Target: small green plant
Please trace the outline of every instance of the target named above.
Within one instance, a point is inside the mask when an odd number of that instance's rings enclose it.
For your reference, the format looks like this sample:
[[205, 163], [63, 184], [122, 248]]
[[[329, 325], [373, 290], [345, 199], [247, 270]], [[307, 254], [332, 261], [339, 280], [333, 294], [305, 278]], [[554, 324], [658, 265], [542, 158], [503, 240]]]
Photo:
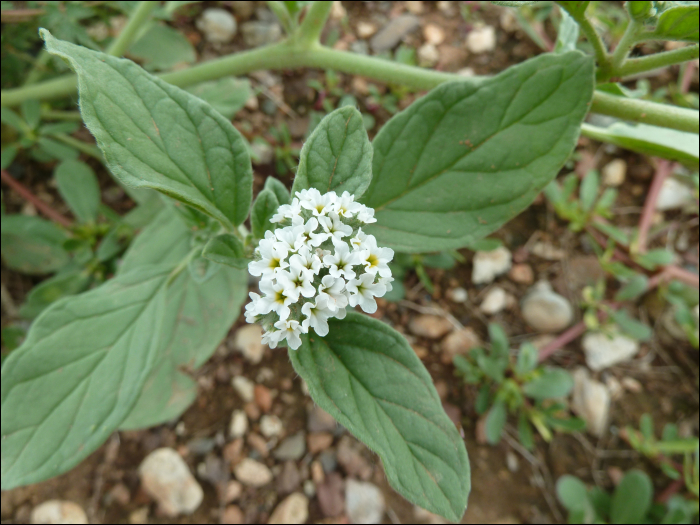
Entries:
[[394, 301], [399, 301], [405, 298], [406, 292], [404, 282], [410, 271], [414, 271], [425, 289], [431, 295], [434, 291], [434, 285], [425, 268], [431, 268], [447, 270], [452, 269], [457, 262], [464, 262], [465, 260], [457, 251], [448, 251], [433, 254], [412, 254], [400, 253], [396, 255], [390, 266], [393, 275], [396, 280], [393, 284], [393, 290], [387, 293], [384, 297], [385, 300]]
[[478, 348], [472, 349], [466, 357], [455, 355], [454, 362], [458, 374], [468, 383], [479, 387], [475, 408], [479, 414], [486, 414], [485, 425], [485, 436], [489, 443], [496, 444], [501, 439], [509, 414], [514, 415], [517, 419], [518, 432], [521, 443], [528, 449], [535, 448], [533, 426], [546, 442], [550, 442], [554, 430], [569, 431], [582, 431], [585, 427], [583, 420], [570, 416], [567, 406], [563, 400], [573, 389], [573, 380], [570, 374], [561, 368], [540, 366], [538, 362], [538, 351], [531, 343], [523, 343], [515, 358], [511, 357], [509, 341], [503, 329], [498, 324], [490, 324], [488, 328], [491, 342], [490, 349]]
[[557, 482], [556, 489], [558, 501], [568, 510], [568, 523], [585, 524], [599, 523], [622, 524], [641, 523], [664, 524], [684, 524], [697, 523], [698, 515], [698, 501], [677, 495], [670, 497], [665, 504], [653, 502], [654, 493], [652, 482], [647, 474], [638, 470], [629, 470], [612, 493], [607, 492], [598, 487], [588, 488], [580, 479], [569, 475], [562, 476]]
[[270, 129], [270, 133], [274, 139], [274, 146], [275, 168], [278, 175], [283, 176], [288, 174], [296, 168], [301, 149], [293, 145], [289, 128], [286, 123], [282, 123], [277, 126]]

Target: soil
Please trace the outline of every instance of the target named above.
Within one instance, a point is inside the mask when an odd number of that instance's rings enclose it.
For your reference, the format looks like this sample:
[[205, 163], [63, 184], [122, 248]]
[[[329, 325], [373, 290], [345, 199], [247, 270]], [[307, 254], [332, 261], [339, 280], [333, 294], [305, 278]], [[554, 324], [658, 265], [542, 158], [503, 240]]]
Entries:
[[[463, 433], [472, 463], [472, 496], [462, 523], [565, 523], [565, 517], [554, 496], [554, 482], [563, 474], [579, 475], [585, 482], [611, 488], [617, 469], [640, 468], [651, 474], [659, 491], [671, 483], [656, 466], [639, 456], [621, 439], [619, 431], [627, 425], [637, 425], [641, 414], [652, 413], [658, 433], [666, 422], [680, 423], [693, 435], [698, 434], [698, 351], [670, 337], [661, 325], [659, 304], [649, 300], [631, 306], [634, 313], [655, 327], [655, 336], [633, 361], [598, 374], [602, 380], [634, 378], [642, 388], [637, 393], [625, 392], [614, 402], [609, 430], [601, 440], [586, 434], [556, 434], [550, 444], [539, 439], [533, 453], [527, 453], [511, 437], [492, 447], [477, 441], [479, 417], [474, 409], [475, 388], [464, 384], [441, 358], [440, 342], [414, 337], [406, 327], [419, 308], [439, 307], [486, 340], [488, 322], [499, 322], [515, 344], [538, 337], [521, 317], [518, 303], [530, 287], [502, 275], [495, 282], [519, 301], [495, 316], [485, 316], [477, 307], [492, 285], [476, 288], [471, 282], [471, 251], [459, 251], [466, 261], [449, 270], [427, 269], [435, 288], [430, 295], [412, 271], [406, 279], [407, 301], [392, 304], [381, 300], [375, 316], [407, 335], [412, 345], [426, 349], [419, 354], [437, 385], [446, 409]], [[134, 523], [145, 517], [149, 523], [220, 523], [226, 506], [219, 496], [221, 488], [232, 476], [224, 459], [232, 410], [245, 407], [231, 385], [231, 377], [242, 375], [266, 387], [274, 397], [270, 412], [283, 420], [283, 439], [307, 428], [308, 413], [314, 409], [284, 351], [268, 349], [260, 365], [252, 365], [231, 349], [235, 331], [245, 323], [241, 316], [211, 360], [195, 373], [200, 390], [196, 402], [177, 421], [147, 430], [115, 433], [110, 440], [73, 470], [54, 479], [2, 493], [1, 523], [27, 523], [32, 507], [49, 499], [75, 501], [86, 511], [92, 523]], [[450, 71], [472, 68], [476, 74], [494, 74], [541, 52], [522, 30], [506, 31], [501, 8], [485, 3], [457, 2], [422, 3], [421, 26], [434, 22], [446, 32], [438, 69]], [[536, 280], [546, 279], [576, 306], [583, 286], [604, 276], [588, 242], [557, 219], [543, 197], [495, 234], [513, 253], [517, 262], [531, 265]], [[292, 132], [292, 147], [301, 147], [311, 111], [319, 108], [319, 95], [306, 84], [312, 78], [324, 83], [324, 75], [316, 70], [276, 72], [270, 91], [284, 101], [270, 115], [258, 109], [242, 109], [233, 122], [249, 140], [259, 135], [274, 143], [270, 128], [286, 122]], [[162, 516], [140, 485], [137, 468], [148, 453], [162, 446], [175, 448], [184, 458], [204, 488], [204, 501], [192, 515], [173, 519]], [[633, 226], [637, 222], [654, 169], [648, 158], [580, 139], [575, 162], [562, 171], [582, 173], [620, 157], [628, 163], [628, 173], [616, 205], [616, 225]], [[253, 456], [266, 463], [278, 479], [262, 489], [246, 488], [235, 504], [241, 509], [245, 523], [265, 523], [282, 496], [277, 490], [284, 462], [263, 456], [247, 441], [239, 457]], [[349, 24], [331, 20], [326, 35], [336, 30], [341, 35], [335, 47], [347, 47], [358, 39], [353, 32], [361, 20], [381, 26], [391, 17], [406, 11], [406, 2], [345, 2]], [[370, 468], [369, 480], [381, 488], [388, 504], [385, 519], [389, 523], [440, 522], [437, 518], [418, 511], [389, 487], [378, 458], [363, 448], [361, 456]], [[23, 184], [66, 216], [70, 214], [50, 182], [51, 167], [20, 157], [9, 170], [22, 173]], [[190, 10], [193, 16], [179, 18], [174, 25], [197, 43], [199, 55], [208, 58], [245, 47], [239, 34], [229, 48], [213, 49], [200, 38], [193, 22], [203, 8], [231, 2], [204, 2]], [[377, 121], [370, 138], [391, 115], [369, 99], [362, 81], [340, 74], [340, 88], [356, 97], [361, 111], [372, 113]], [[666, 214], [676, 236], [687, 231], [687, 247], [681, 255], [698, 270], [698, 222], [688, 222], [687, 215]], [[498, 44], [494, 52], [472, 55], [465, 50], [465, 36], [478, 23], [495, 26]], [[9, 271], [2, 265], [2, 285], [17, 306], [39, 279]], [[123, 214], [134, 204], [118, 190], [102, 167], [94, 163], [110, 207]], [[569, 369], [585, 364], [578, 339], [556, 353], [548, 362]], [[255, 167], [255, 193], [269, 176], [276, 176], [290, 188], [293, 173], [277, 173], [273, 163]], [[545, 260], [530, 253], [534, 242], [544, 242], [564, 252], [559, 260]], [[317, 497], [311, 497], [309, 522], [347, 523], [346, 515], [330, 519], [323, 514]], [[33, 212], [20, 197], [7, 190], [3, 193], [8, 212]], [[311, 478], [312, 463], [320, 458], [308, 453], [294, 464], [304, 481]], [[468, 290], [467, 303], [452, 303], [449, 292], [458, 286]], [[424, 42], [419, 30], [404, 39], [405, 46], [417, 48]], [[347, 433], [340, 432], [328, 449], [333, 456]], [[678, 74], [676, 68], [653, 80], [663, 84]], [[407, 93], [399, 104], [404, 108], [422, 93]], [[556, 31], [547, 21], [542, 30], [553, 41]], [[206, 455], [199, 450], [202, 440], [214, 440]], [[666, 233], [653, 241], [660, 246], [673, 241]], [[3, 301], [3, 327], [13, 321]], [[261, 109], [268, 98], [263, 92], [256, 97]], [[258, 421], [251, 421], [251, 433], [260, 435]], [[472, 10], [467, 20], [460, 16], [460, 9]], [[247, 406], [249, 415], [260, 412], [259, 407]], [[697, 72], [690, 89], [698, 90]], [[336, 469], [346, 479], [347, 466]], [[607, 278], [613, 295], [614, 279]], [[575, 307], [578, 322], [583, 314]], [[388, 88], [376, 83], [382, 93]]]

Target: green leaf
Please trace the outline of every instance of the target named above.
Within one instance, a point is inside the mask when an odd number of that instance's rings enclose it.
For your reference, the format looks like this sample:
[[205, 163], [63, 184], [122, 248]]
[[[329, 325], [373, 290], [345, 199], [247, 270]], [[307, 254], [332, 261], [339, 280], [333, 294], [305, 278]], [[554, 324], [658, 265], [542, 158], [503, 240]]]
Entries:
[[258, 195], [253, 206], [251, 217], [251, 225], [253, 236], [258, 239], [264, 238], [265, 232], [275, 228], [275, 225], [269, 221], [277, 211], [280, 205], [275, 194], [272, 190], [263, 189]]
[[568, 12], [575, 18], [581, 17], [585, 12], [590, 2], [588, 1], [559, 1], [555, 3], [557, 3]]
[[571, 512], [577, 509], [585, 508], [589, 505], [587, 496], [588, 492], [584, 483], [579, 479], [570, 475], [564, 475], [557, 480], [556, 487], [556, 492], [558, 500], [565, 508]]
[[593, 226], [597, 229], [605, 234], [612, 239], [618, 243], [622, 244], [624, 246], [628, 246], [630, 243], [630, 239], [629, 234], [621, 229], [610, 224], [598, 221], [593, 221]]
[[135, 405], [125, 420], [120, 425], [121, 429], [145, 428], [161, 424], [178, 417], [189, 407], [196, 397], [198, 385], [183, 370], [197, 370], [209, 359], [226, 335], [239, 314], [241, 306], [247, 296], [247, 272], [224, 267], [204, 284], [197, 284], [187, 272], [183, 272], [168, 286], [162, 323], [160, 344], [152, 371], [146, 380]]
[[199, 254], [189, 259], [187, 266], [190, 275], [194, 282], [198, 284], [202, 284], [208, 281], [222, 269], [221, 265], [210, 260], [204, 257], [200, 254]]
[[269, 175], [265, 180], [264, 189], [271, 190], [275, 195], [280, 205], [289, 204], [291, 200], [289, 191], [283, 183], [277, 179]]
[[82, 126], [77, 122], [73, 122], [68, 121], [62, 122], [50, 123], [42, 125], [39, 129], [39, 133], [43, 135], [66, 134], [71, 134], [78, 130]]
[[422, 257], [422, 264], [426, 267], [444, 269], [448, 270], [454, 268], [456, 264], [456, 260], [451, 254], [446, 252], [442, 252], [442, 253], [426, 255]]
[[675, 254], [669, 250], [661, 249], [653, 249], [641, 254], [635, 255], [633, 260], [646, 269], [653, 270], [659, 267], [668, 265], [674, 262], [675, 258]]
[[186, 226], [181, 217], [171, 206], [166, 206], [157, 216], [134, 240], [125, 254], [117, 274], [123, 274], [141, 266], [155, 264], [169, 265], [174, 268], [178, 263], [184, 259], [189, 252], [192, 232]]
[[0, 110], [0, 121], [4, 124], [14, 129], [15, 131], [23, 133], [27, 130], [27, 126], [20, 116], [11, 109], [3, 106]]
[[30, 129], [35, 130], [39, 125], [41, 118], [41, 106], [39, 100], [35, 99], [31, 99], [21, 102], [21, 110], [24, 121], [26, 122]]
[[76, 160], [66, 160], [59, 164], [53, 173], [59, 192], [80, 222], [88, 222], [96, 220], [100, 203], [100, 190], [98, 181], [92, 169], [86, 163]]
[[148, 70], [167, 70], [179, 65], [192, 64], [196, 59], [196, 52], [189, 40], [179, 31], [166, 25], [155, 24], [129, 48], [128, 54], [142, 61]]
[[521, 411], [519, 415], [518, 422], [518, 434], [520, 443], [528, 450], [533, 450], [535, 445], [533, 432], [532, 427], [525, 412]]
[[598, 191], [600, 185], [598, 172], [595, 170], [590, 170], [583, 179], [579, 192], [582, 209], [586, 212], [590, 212], [592, 209], [597, 197]]
[[629, 14], [632, 18], [638, 21], [643, 21], [653, 15], [654, 11], [653, 1], [631, 1], [626, 3], [626, 7]]
[[35, 274], [43, 274], [55, 272], [67, 264], [69, 260], [68, 254], [63, 248], [63, 243], [67, 238], [66, 233], [59, 227], [52, 223], [38, 217], [19, 215], [4, 215], [0, 224], [1, 235], [0, 239], [2, 256], [7, 266], [22, 273]]
[[658, 22], [654, 31], [654, 36], [662, 39], [688, 41], [697, 43], [699, 40], [699, 9], [697, 3], [694, 5], [683, 5], [664, 10], [659, 17]]
[[650, 327], [643, 323], [634, 319], [624, 310], [610, 311], [611, 317], [621, 330], [634, 339], [641, 341], [647, 341], [651, 338], [652, 332]]
[[503, 242], [499, 239], [495, 238], [486, 238], [480, 239], [470, 242], [465, 246], [470, 250], [473, 251], [491, 251], [495, 250], [500, 247], [503, 246]]
[[119, 425], [131, 409], [152, 366], [158, 342], [159, 325], [163, 310], [163, 286], [169, 271], [161, 266], [148, 266], [120, 276], [91, 291], [76, 297], [65, 298], [55, 303], [34, 322], [23, 345], [11, 353], [3, 365], [1, 375], [2, 464], [1, 471], [3, 490], [40, 481], [67, 471], [98, 448]]
[[505, 402], [497, 400], [487, 414], [485, 422], [485, 433], [487, 441], [491, 444], [495, 445], [500, 442], [503, 430], [505, 426], [507, 418], [507, 408]]
[[566, 52], [575, 50], [579, 34], [579, 27], [577, 22], [565, 11], [561, 11], [561, 19], [554, 51], [558, 53]]
[[635, 276], [628, 280], [616, 294], [615, 297], [615, 301], [623, 301], [636, 299], [645, 293], [648, 288], [648, 278], [642, 274], [636, 274]]
[[642, 523], [652, 503], [653, 491], [653, 485], [648, 475], [638, 470], [630, 470], [626, 474], [616, 489], [613, 495], [611, 508], [610, 519], [611, 523], [617, 524]]
[[506, 7], [519, 7], [537, 4], [539, 2], [533, 1], [492, 1], [493, 4]]
[[18, 147], [10, 145], [2, 150], [0, 164], [0, 168], [4, 170], [10, 166], [14, 160], [18, 152]]
[[246, 269], [250, 260], [245, 257], [245, 250], [241, 241], [235, 236], [231, 234], [221, 234], [214, 237], [207, 242], [202, 253], [202, 256], [214, 262], [240, 269]]
[[19, 311], [20, 316], [26, 319], [33, 319], [36, 317], [52, 303], [64, 297], [74, 295], [86, 290], [92, 279], [88, 272], [81, 271], [73, 271], [62, 273], [45, 280], [31, 289]]
[[305, 336], [298, 351], [290, 350], [289, 355], [295, 370], [307, 382], [313, 400], [381, 457], [387, 478], [394, 489], [410, 501], [451, 521], [459, 521], [464, 513], [470, 488], [470, 467], [464, 443], [455, 426], [445, 413], [429, 374], [401, 334], [379, 321], [355, 312], [349, 312], [344, 320], [329, 319], [330, 331], [327, 337]]
[[514, 372], [520, 377], [522, 377], [533, 371], [537, 366], [539, 358], [539, 353], [536, 347], [528, 342], [522, 345], [518, 354]]
[[373, 179], [361, 201], [374, 209], [377, 222], [362, 230], [375, 236], [378, 243], [398, 251], [415, 252], [438, 251], [466, 246], [496, 230], [532, 203], [541, 190], [555, 177], [575, 146], [583, 117], [587, 112], [593, 89], [593, 59], [578, 52], [544, 54], [509, 68], [497, 76], [480, 82], [458, 81], [442, 84], [387, 122], [374, 139]]
[[229, 227], [241, 224], [247, 217], [252, 197], [252, 170], [246, 142], [233, 125], [200, 99], [149, 74], [132, 62], [110, 56], [55, 39], [47, 30], [40, 30], [49, 52], [65, 58], [78, 75], [81, 112], [87, 127], [92, 132], [104, 154], [108, 167], [117, 178], [130, 186], [154, 188], [215, 218]]
[[491, 344], [491, 351], [492, 355], [502, 358], [508, 358], [510, 349], [509, 341], [507, 336], [501, 326], [496, 323], [489, 323], [488, 328], [489, 336]]
[[187, 88], [187, 91], [200, 98], [209, 104], [225, 118], [230, 119], [242, 108], [253, 93], [248, 79], [239, 79], [231, 77], [226, 77], [217, 80], [206, 82]]
[[565, 397], [570, 393], [573, 387], [573, 380], [570, 374], [565, 370], [557, 368], [551, 368], [545, 370], [540, 376], [524, 384], [522, 388], [523, 394], [534, 399], [540, 400]]
[[617, 122], [605, 128], [595, 126], [585, 123], [581, 125], [582, 133], [586, 136], [596, 140], [613, 144], [619, 147], [643, 154], [665, 158], [681, 162], [692, 167], [698, 167], [700, 156], [700, 148], [696, 134], [643, 124], [632, 124]]
[[316, 188], [322, 193], [333, 191], [340, 195], [346, 190], [357, 198], [363, 194], [369, 185], [372, 177], [372, 145], [369, 141], [361, 115], [354, 107], [343, 107], [332, 112], [319, 123], [302, 148], [297, 172], [292, 189], [292, 194], [307, 188]]
[[37, 139], [37, 144], [39, 147], [39, 151], [47, 155], [52, 159], [63, 160], [74, 160], [78, 158], [80, 154], [78, 150], [72, 147], [43, 136]]

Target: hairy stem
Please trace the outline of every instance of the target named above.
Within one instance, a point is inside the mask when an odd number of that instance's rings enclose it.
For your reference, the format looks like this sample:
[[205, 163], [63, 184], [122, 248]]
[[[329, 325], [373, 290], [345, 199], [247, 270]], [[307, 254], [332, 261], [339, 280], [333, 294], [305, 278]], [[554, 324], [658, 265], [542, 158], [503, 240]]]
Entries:
[[159, 2], [147, 1], [141, 1], [133, 11], [127, 24], [117, 38], [107, 50], [107, 54], [120, 57], [126, 52], [135, 39], [141, 28], [149, 19], [151, 14], [155, 8], [159, 6]]
[[638, 41], [640, 27], [638, 22], [632, 19], [631, 19], [628, 24], [622, 37], [614, 51], [610, 59], [610, 63], [613, 74], [617, 71], [627, 58], [633, 47]]
[[598, 66], [600, 70], [608, 68], [609, 58], [606, 46], [588, 18], [583, 13], [582, 15], [574, 18], [578, 23], [581, 30], [592, 45]]
[[0, 174], [2, 182], [11, 188], [27, 201], [34, 205], [37, 210], [56, 223], [66, 228], [72, 227], [72, 222], [55, 210], [48, 204], [44, 202], [36, 196], [27, 188], [22, 184], [11, 176], [6, 170], [2, 170]]
[[301, 45], [312, 46], [320, 44], [320, 37], [331, 10], [333, 1], [314, 1], [308, 8], [305, 16], [297, 32], [297, 40]]
[[652, 54], [644, 57], [626, 60], [622, 65], [613, 72], [613, 76], [618, 77], [625, 77], [689, 61], [696, 59], [700, 56], [700, 46], [696, 44], [694, 45], [685, 47], [669, 51]]

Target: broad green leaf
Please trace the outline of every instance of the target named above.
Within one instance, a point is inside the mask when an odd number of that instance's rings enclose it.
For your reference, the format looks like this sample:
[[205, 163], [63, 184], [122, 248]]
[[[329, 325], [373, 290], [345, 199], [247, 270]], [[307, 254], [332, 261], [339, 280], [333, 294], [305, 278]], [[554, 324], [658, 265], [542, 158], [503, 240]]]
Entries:
[[588, 7], [589, 1], [559, 1], [555, 3], [557, 3], [576, 19], [582, 16]]
[[586, 424], [584, 420], [576, 417], [560, 417], [546, 416], [545, 420], [548, 425], [554, 429], [566, 432], [583, 432], [586, 428]]
[[524, 384], [522, 388], [523, 394], [534, 399], [540, 400], [565, 397], [570, 393], [573, 387], [573, 380], [571, 376], [566, 370], [555, 368], [551, 368], [544, 371], [541, 375], [530, 381]]
[[629, 1], [625, 4], [628, 12], [630, 16], [634, 19], [639, 21], [643, 21], [653, 15], [654, 11], [653, 1], [638, 1]]
[[265, 181], [264, 188], [273, 191], [280, 205], [289, 204], [291, 200], [290, 193], [282, 182], [272, 176], [268, 176]]
[[200, 98], [209, 104], [225, 118], [230, 119], [242, 108], [253, 93], [248, 79], [239, 79], [231, 77], [227, 77], [212, 81], [206, 82], [187, 88], [187, 91]]
[[196, 397], [197, 385], [183, 370], [193, 371], [202, 366], [211, 356], [223, 339], [238, 316], [247, 293], [247, 272], [224, 267], [203, 284], [196, 284], [188, 272], [182, 272], [167, 288], [160, 344], [152, 370], [145, 382], [136, 404], [121, 425], [121, 429], [145, 428], [167, 422], [179, 416], [189, 407]]
[[495, 250], [500, 247], [503, 246], [503, 242], [499, 239], [495, 238], [486, 238], [480, 239], [470, 242], [465, 246], [470, 250], [473, 251], [491, 251]]
[[41, 106], [39, 100], [35, 99], [31, 99], [21, 102], [21, 110], [24, 121], [26, 122], [30, 129], [35, 130], [39, 125], [41, 118]]
[[280, 205], [275, 194], [272, 190], [263, 189], [258, 195], [254, 203], [251, 215], [251, 228], [254, 237], [258, 239], [264, 238], [265, 232], [275, 228], [275, 225], [269, 221], [277, 211]]
[[373, 141], [374, 153], [372, 181], [361, 201], [374, 209], [377, 222], [363, 229], [375, 236], [379, 244], [407, 252], [422, 252], [464, 247], [494, 231], [529, 205], [546, 185], [553, 179], [574, 148], [593, 90], [593, 59], [575, 51], [561, 54], [544, 54], [512, 67], [495, 77], [480, 82], [456, 81], [441, 85], [394, 117], [382, 128]]
[[688, 41], [697, 43], [699, 40], [699, 8], [697, 3], [694, 5], [685, 5], [673, 7], [662, 12], [659, 17], [658, 22], [654, 31], [654, 36], [664, 39]]
[[100, 190], [98, 181], [92, 169], [86, 163], [76, 160], [66, 160], [57, 166], [54, 172], [54, 176], [59, 192], [80, 222], [88, 222], [96, 220], [100, 203]]
[[74, 295], [86, 290], [92, 279], [88, 272], [81, 271], [73, 271], [62, 273], [45, 280], [32, 288], [19, 311], [20, 316], [26, 319], [33, 319], [36, 317], [52, 303], [64, 297]]
[[14, 160], [17, 154], [18, 150], [19, 149], [15, 146], [12, 145], [2, 149], [1, 153], [0, 164], [0, 168], [4, 170], [10, 166]]
[[47, 30], [40, 30], [48, 51], [67, 60], [78, 75], [81, 112], [87, 127], [92, 132], [104, 154], [108, 167], [117, 178], [128, 185], [156, 189], [213, 217], [230, 227], [241, 224], [247, 217], [252, 196], [252, 169], [245, 140], [231, 123], [198, 98], [147, 73], [133, 62], [113, 57], [53, 38]]
[[192, 64], [196, 59], [196, 52], [189, 40], [179, 31], [166, 25], [155, 24], [129, 48], [128, 54], [142, 61], [148, 70], [168, 70], [179, 65]]
[[231, 234], [221, 234], [214, 237], [207, 242], [202, 253], [202, 256], [214, 262], [240, 269], [246, 269], [250, 260], [245, 257], [245, 250], [241, 241], [235, 236]]
[[700, 148], [697, 134], [683, 132], [675, 130], [642, 124], [629, 124], [621, 122], [616, 122], [608, 127], [602, 128], [585, 123], [581, 125], [582, 134], [590, 138], [615, 145], [638, 153], [666, 158], [678, 161], [690, 166], [698, 168], [700, 156]]
[[198, 284], [202, 284], [208, 281], [222, 269], [221, 265], [206, 258], [199, 254], [189, 259], [187, 266], [190, 275], [194, 282]]
[[21, 117], [11, 109], [3, 106], [0, 110], [0, 121], [10, 127], [19, 132], [24, 132], [28, 130], [27, 124], [23, 121]]
[[77, 159], [81, 153], [77, 149], [47, 137], [39, 137], [37, 140], [38, 150], [31, 150], [35, 153], [42, 153], [48, 156], [50, 160], [56, 159], [59, 160], [66, 160]]
[[163, 309], [163, 286], [170, 269], [159, 266], [148, 266], [117, 277], [90, 292], [58, 301], [37, 318], [22, 346], [11, 353], [3, 365], [1, 375], [2, 464], [1, 471], [3, 490], [40, 481], [67, 471], [99, 447], [119, 425], [130, 411], [152, 366], [158, 345], [158, 336]]
[[675, 254], [669, 250], [663, 249], [653, 249], [642, 254], [638, 254], [633, 257], [636, 263], [649, 270], [653, 270], [659, 267], [671, 264], [675, 259]]
[[476, 362], [483, 373], [497, 383], [503, 383], [505, 371], [508, 366], [508, 362], [507, 358], [497, 357], [497, 356], [481, 354], [476, 357]]
[[575, 50], [579, 34], [579, 28], [578, 24], [567, 12], [562, 10], [561, 13], [561, 19], [554, 51], [558, 53], [566, 52]]
[[485, 433], [487, 441], [491, 444], [494, 445], [500, 442], [502, 433], [506, 423], [507, 417], [507, 408], [504, 401], [497, 400], [487, 414], [485, 422]]
[[579, 479], [570, 475], [564, 475], [556, 482], [556, 493], [559, 501], [568, 511], [573, 511], [579, 508], [584, 508], [589, 505], [588, 498], [588, 492], [584, 483]]
[[160, 264], [169, 265], [173, 268], [184, 259], [190, 250], [191, 242], [191, 232], [187, 227], [180, 216], [171, 206], [167, 206], [158, 215], [134, 240], [125, 254], [118, 272], [120, 274], [126, 273], [138, 267], [153, 264]]
[[610, 224], [599, 221], [593, 221], [593, 226], [618, 243], [619, 243], [627, 247], [630, 243], [630, 238], [628, 233], [617, 227]]
[[648, 285], [648, 278], [642, 274], [637, 274], [625, 283], [615, 296], [615, 301], [623, 301], [636, 299], [646, 292]]
[[50, 123], [42, 125], [39, 129], [39, 133], [43, 135], [64, 134], [71, 134], [78, 130], [82, 126], [76, 122], [65, 121], [67, 122], [62, 122]]
[[535, 444], [533, 432], [532, 427], [529, 421], [525, 412], [521, 411], [519, 415], [518, 424], [518, 435], [520, 443], [528, 450], [532, 450]]
[[401, 334], [379, 321], [355, 312], [349, 312], [344, 320], [329, 319], [330, 331], [324, 339], [315, 335], [304, 336], [301, 347], [296, 351], [290, 350], [289, 355], [296, 372], [306, 381], [313, 400], [381, 457], [387, 478], [394, 489], [410, 501], [451, 521], [459, 521], [465, 512], [470, 486], [470, 467], [464, 443], [455, 426], [443, 411], [441, 402], [429, 374]]
[[644, 342], [650, 339], [652, 334], [651, 328], [645, 324], [633, 318], [624, 310], [610, 311], [611, 317], [621, 330], [634, 339]]
[[132, 228], [126, 224], [120, 223], [116, 223], [102, 239], [95, 253], [98, 261], [103, 262], [109, 261], [121, 253], [127, 246], [128, 242], [133, 234]]
[[2, 256], [7, 266], [22, 273], [35, 274], [44, 274], [57, 271], [68, 263], [69, 257], [67, 253], [63, 248], [63, 242], [67, 239], [67, 235], [61, 228], [50, 222], [38, 217], [19, 215], [4, 215], [0, 224], [1, 235], [0, 239]]
[[582, 208], [586, 212], [591, 211], [596, 200], [600, 184], [598, 172], [595, 170], [590, 170], [582, 180], [579, 194]]
[[333, 190], [339, 195], [346, 191], [358, 198], [365, 192], [372, 178], [372, 145], [369, 141], [361, 115], [354, 107], [343, 107], [332, 112], [321, 121], [301, 149], [298, 169], [292, 188], [292, 194], [307, 188], [317, 188], [322, 194]]
[[539, 357], [539, 353], [536, 347], [532, 343], [527, 342], [520, 347], [515, 368], [515, 373], [521, 377], [533, 371], [537, 366]]
[[508, 338], [501, 326], [496, 323], [489, 323], [488, 328], [489, 336], [491, 344], [491, 351], [492, 355], [502, 358], [507, 358], [509, 355], [509, 351], [510, 347]]
[[652, 482], [647, 474], [638, 470], [630, 470], [626, 474], [616, 489], [613, 495], [611, 507], [610, 518], [611, 523], [616, 524], [642, 523], [645, 517], [652, 504], [653, 488]]

